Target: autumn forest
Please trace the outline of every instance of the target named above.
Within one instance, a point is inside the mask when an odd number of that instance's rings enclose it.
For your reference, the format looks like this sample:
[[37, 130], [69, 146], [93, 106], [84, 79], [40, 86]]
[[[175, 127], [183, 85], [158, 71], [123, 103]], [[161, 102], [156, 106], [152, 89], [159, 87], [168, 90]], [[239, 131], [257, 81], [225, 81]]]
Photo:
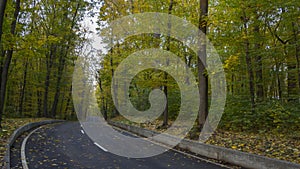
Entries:
[[[300, 1], [294, 0], [251, 0], [247, 1], [229, 0], [129, 0], [103, 0], [97, 1], [87, 0], [0, 0], [0, 125], [3, 118], [30, 118], [43, 117], [70, 120], [76, 120], [77, 116], [73, 105], [72, 90], [72, 78], [76, 60], [81, 57], [92, 59], [89, 54], [100, 58], [94, 74], [95, 82], [95, 90], [98, 106], [103, 116], [107, 120], [120, 119], [120, 112], [115, 108], [111, 92], [112, 78], [117, 67], [127, 56], [136, 51], [152, 48], [158, 48], [169, 51], [179, 56], [192, 72], [197, 80], [201, 100], [198, 120], [196, 121], [193, 131], [197, 132], [203, 125], [207, 116], [210, 105], [211, 91], [210, 76], [206, 73], [204, 65], [194, 52], [178, 40], [162, 34], [145, 34], [133, 36], [115, 43], [114, 47], [110, 49], [96, 49], [92, 47], [95, 42], [93, 36], [100, 36], [110, 22], [128, 15], [149, 12], [157, 12], [170, 14], [184, 19], [196, 26], [206, 35], [219, 54], [226, 77], [226, 88], [227, 94], [225, 110], [218, 127], [225, 130], [235, 132], [264, 133], [271, 132], [285, 135], [290, 134], [299, 138], [300, 118]], [[137, 110], [147, 110], [150, 106], [148, 98], [151, 91], [156, 88], [162, 89], [167, 98], [167, 106], [158, 121], [157, 129], [170, 126], [176, 118], [180, 109], [180, 90], [174, 78], [162, 71], [149, 69], [139, 73], [130, 83], [130, 100]], [[102, 36], [102, 43], [111, 43], [108, 37]], [[86, 22], [92, 22], [94, 26], [90, 27]]]

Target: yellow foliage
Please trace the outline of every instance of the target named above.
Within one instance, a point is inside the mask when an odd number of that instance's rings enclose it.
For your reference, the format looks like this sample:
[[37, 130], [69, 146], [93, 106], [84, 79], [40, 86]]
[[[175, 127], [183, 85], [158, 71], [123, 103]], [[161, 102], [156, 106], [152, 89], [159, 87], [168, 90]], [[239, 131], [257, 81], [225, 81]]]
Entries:
[[233, 55], [232, 55], [225, 61], [225, 65], [224, 68], [228, 70], [233, 70], [237, 67], [239, 66], [239, 56]]

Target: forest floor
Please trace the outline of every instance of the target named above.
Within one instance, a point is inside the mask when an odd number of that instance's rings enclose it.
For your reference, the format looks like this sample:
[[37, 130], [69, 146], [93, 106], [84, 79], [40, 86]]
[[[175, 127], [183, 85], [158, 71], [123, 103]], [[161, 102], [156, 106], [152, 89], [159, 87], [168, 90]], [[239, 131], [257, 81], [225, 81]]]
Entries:
[[[49, 120], [50, 119], [42, 118], [19, 118], [15, 119], [5, 119], [2, 121], [2, 125], [3, 129], [1, 130], [0, 131], [0, 161], [1, 163], [3, 162], [3, 158], [5, 155], [6, 151], [6, 147], [8, 140], [14, 131], [18, 128], [29, 123], [33, 122], [37, 122], [45, 120]], [[0, 164], [1, 167], [2, 164]]]
[[[208, 144], [215, 145], [236, 150], [255, 154], [277, 159], [282, 160], [288, 161], [296, 163], [300, 163], [300, 134], [294, 134], [273, 133], [267, 132], [263, 133], [247, 132], [242, 132], [228, 131], [221, 129], [217, 129], [212, 135], [205, 143]], [[141, 125], [134, 123], [130, 122], [122, 117], [113, 118], [112, 121], [124, 123], [137, 126], [156, 131], [161, 132], [165, 131], [165, 129], [159, 129], [162, 124], [161, 119], [151, 123]], [[191, 132], [187, 137], [188, 139], [192, 139]], [[200, 138], [194, 136], [192, 138]], [[172, 121], [168, 123], [171, 125]]]

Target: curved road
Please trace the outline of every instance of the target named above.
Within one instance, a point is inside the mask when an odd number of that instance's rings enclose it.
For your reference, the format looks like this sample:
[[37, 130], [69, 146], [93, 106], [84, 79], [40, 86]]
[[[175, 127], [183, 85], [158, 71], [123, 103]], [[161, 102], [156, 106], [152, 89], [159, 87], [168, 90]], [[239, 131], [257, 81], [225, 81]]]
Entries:
[[95, 145], [82, 130], [78, 122], [67, 122], [59, 124], [46, 126], [37, 130], [28, 138], [25, 150], [27, 164], [29, 168], [39, 168], [43, 169], [52, 168], [62, 168], [79, 169], [84, 168], [107, 169], [182, 169], [224, 169], [219, 165], [209, 163], [187, 155], [185, 155], [176, 151], [170, 150], [158, 156], [142, 159], [132, 159], [118, 156], [108, 152], [99, 145]]

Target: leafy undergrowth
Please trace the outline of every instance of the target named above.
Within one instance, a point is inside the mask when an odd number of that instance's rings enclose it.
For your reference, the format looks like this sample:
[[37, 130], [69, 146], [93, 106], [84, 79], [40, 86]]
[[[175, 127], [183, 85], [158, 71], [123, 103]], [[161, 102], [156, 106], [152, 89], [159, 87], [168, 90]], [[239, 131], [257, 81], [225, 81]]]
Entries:
[[1, 164], [3, 162], [3, 158], [5, 155], [6, 149], [6, 145], [9, 138], [14, 131], [18, 128], [26, 124], [33, 122], [37, 122], [45, 120], [49, 120], [50, 119], [42, 118], [24, 118], [20, 119], [4, 119], [2, 122], [2, 130], [0, 130], [0, 160]]
[[[264, 156], [281, 160], [284, 160], [296, 163], [300, 163], [300, 134], [296, 135], [273, 133], [268, 132], [262, 133], [258, 133], [226, 131], [218, 128], [206, 142], [208, 144], [220, 146], [240, 151], [256, 154]], [[143, 124], [139, 124], [130, 122], [122, 117], [117, 117], [111, 120], [113, 121], [133, 125], [156, 131], [161, 132], [165, 131], [165, 128], [161, 128], [162, 122], [161, 120], [157, 120], [151, 123]], [[198, 138], [199, 134], [198, 132], [196, 135], [190, 132], [187, 138], [190, 139], [194, 138]], [[172, 124], [171, 120], [168, 124]]]

